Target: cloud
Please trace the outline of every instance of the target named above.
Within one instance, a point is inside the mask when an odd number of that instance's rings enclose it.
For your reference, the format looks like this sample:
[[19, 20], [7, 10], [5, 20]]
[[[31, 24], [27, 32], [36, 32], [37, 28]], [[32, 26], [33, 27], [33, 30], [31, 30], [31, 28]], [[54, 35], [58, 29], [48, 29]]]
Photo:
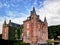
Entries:
[[10, 20], [15, 23], [19, 24], [23, 24], [23, 21], [26, 20], [29, 15], [27, 15], [23, 13], [17, 12], [19, 11], [14, 11], [9, 10], [5, 12], [7, 13], [5, 14], [7, 15], [3, 16], [3, 19], [1, 15], [0, 17], [0, 33], [2, 33], [2, 28], [4, 20], [6, 19], [7, 25], [9, 23], [9, 19]]
[[16, 11], [12, 11], [8, 10], [10, 11], [6, 11], [6, 16], [13, 18], [24, 17], [26, 17], [26, 14]]
[[5, 7], [9, 8], [11, 6], [9, 4], [5, 2], [6, 3], [1, 3], [0, 1], [0, 8]]
[[17, 15], [15, 13], [17, 12], [11, 11], [6, 11], [6, 15], [10, 17], [15, 17]]
[[[46, 1], [44, 1], [44, 3], [42, 2], [41, 1], [39, 2], [40, 5], [37, 7], [36, 5], [38, 5], [37, 3], [37, 0], [35, 0], [33, 5], [29, 6], [29, 8], [27, 7], [30, 3], [26, 6], [26, 5], [24, 5], [24, 7], [27, 11], [29, 13], [28, 15], [24, 13], [21, 13], [21, 12], [15, 10], [16, 11], [8, 10], [6, 11], [6, 16], [3, 16], [3, 18], [2, 17], [0, 17], [0, 29], [1, 30], [0, 33], [2, 33], [2, 24], [3, 24], [5, 18], [7, 22], [7, 24], [9, 22], [10, 18], [12, 22], [18, 23], [18, 24], [22, 24], [24, 20], [26, 20], [28, 16], [29, 17], [30, 14], [29, 12], [32, 10], [32, 8], [34, 6], [36, 7], [36, 11], [38, 15], [40, 15], [40, 19], [44, 21], [44, 17], [46, 16], [48, 24], [50, 26], [50, 25], [57, 25], [57, 24], [60, 24], [60, 0], [46, 0]], [[4, 5], [5, 7], [10, 7], [10, 6], [13, 6], [10, 8], [15, 7], [15, 4], [12, 3], [9, 5], [8, 2], [3, 4], [2, 3], [0, 3], [0, 8], [2, 8]], [[20, 0], [17, 0], [18, 3]], [[24, 0], [23, 3], [25, 4]], [[19, 5], [18, 6], [16, 5], [17, 8]], [[38, 7], [41, 7], [38, 9]], [[29, 0], [30, 2], [31, 0]], [[27, 0], [26, 1], [27, 2]], [[16, 9], [18, 9], [16, 8]], [[16, 0], [15, 0], [16, 1]], [[14, 2], [14, 1], [13, 1]], [[16, 3], [16, 2], [15, 2]], [[26, 3], [27, 4], [27, 3]], [[20, 8], [19, 8], [20, 9]], [[27, 9], [28, 8], [28, 9]]]
[[35, 6], [37, 4], [37, 0], [35, 0], [34, 3]]
[[[13, 14], [11, 17], [8, 18], [11, 19], [11, 21], [18, 24], [23, 24], [23, 21], [26, 20], [29, 15], [27, 15], [23, 13], [16, 13], [15, 15]], [[13, 15], [14, 15], [14, 16]]]
[[6, 17], [7, 21], [11, 20], [11, 21], [19, 24], [23, 24], [23, 21], [26, 20], [29, 15], [27, 15], [23, 13], [21, 13], [17, 11], [7, 11], [6, 13]]
[[13, 22], [19, 24], [23, 24], [23, 21], [26, 20], [26, 17], [20, 18], [22, 17], [18, 18], [11, 19], [12, 21]]
[[5, 18], [8, 25], [9, 21], [10, 20], [15, 23], [19, 24], [23, 24], [23, 21], [26, 20], [29, 15], [23, 14], [25, 13], [20, 13], [13, 11], [9, 11], [9, 13], [7, 12], [6, 14], [8, 15], [4, 16], [3, 15], [3, 19], [1, 15], [0, 20], [0, 35], [2, 32], [2, 28]]
[[3, 5], [0, 1], [0, 8], [4, 7], [3, 6]]
[[2, 5], [8, 8], [10, 7], [10, 5], [6, 3], [5, 3]]
[[44, 20], [45, 15], [47, 17], [47, 21], [49, 26], [52, 25], [56, 25], [60, 24], [60, 0], [47, 0], [43, 3], [43, 7], [39, 9], [37, 9], [37, 14], [39, 14], [41, 19]]

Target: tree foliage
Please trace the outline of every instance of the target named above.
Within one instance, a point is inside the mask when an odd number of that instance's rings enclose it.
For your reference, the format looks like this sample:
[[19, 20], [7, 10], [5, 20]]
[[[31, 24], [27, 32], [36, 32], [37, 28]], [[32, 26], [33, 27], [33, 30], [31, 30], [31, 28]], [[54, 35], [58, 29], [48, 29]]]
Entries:
[[56, 37], [60, 35], [60, 25], [55, 25], [57, 26], [49, 26], [48, 29], [48, 34], [49, 38], [50, 38], [59, 39]]
[[17, 37], [18, 39], [21, 38], [23, 31], [23, 26], [19, 26], [21, 27], [17, 28]]

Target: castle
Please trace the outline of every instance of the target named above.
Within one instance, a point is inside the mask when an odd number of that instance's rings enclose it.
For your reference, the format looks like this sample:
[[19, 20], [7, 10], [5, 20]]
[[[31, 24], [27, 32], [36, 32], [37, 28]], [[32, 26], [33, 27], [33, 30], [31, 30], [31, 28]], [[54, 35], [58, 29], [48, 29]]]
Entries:
[[19, 33], [17, 32], [21, 30], [17, 30], [23, 25], [21, 25], [11, 22], [11, 21], [10, 19], [8, 24], [7, 24], [5, 19], [3, 26], [2, 27], [2, 39], [7, 40], [15, 40], [20, 38], [20, 35], [18, 38], [16, 37], [20, 34], [16, 34]]
[[[45, 16], [44, 21], [41, 21], [41, 19], [39, 19], [39, 15], [37, 15], [34, 7], [33, 6], [33, 10], [30, 12], [30, 16], [28, 17], [27, 18], [24, 22], [23, 20], [23, 41], [26, 43], [39, 43], [46, 42], [48, 39], [48, 24]], [[16, 28], [19, 28], [21, 26], [12, 22], [11, 21], [10, 19], [9, 24], [6, 24], [6, 21], [4, 21], [2, 32], [2, 39], [7, 39], [5, 40], [12, 39], [16, 39], [15, 35], [16, 35]], [[12, 38], [9, 37], [12, 36]], [[12, 34], [13, 32], [14, 34]]]
[[30, 14], [31, 15], [27, 18], [28, 19], [24, 21], [23, 24], [24, 29], [23, 34], [24, 32], [23, 37], [23, 41], [26, 43], [39, 43], [46, 42], [48, 39], [48, 24], [45, 16], [44, 21], [44, 22], [39, 19], [39, 15], [37, 15], [34, 7], [33, 8], [33, 9]]

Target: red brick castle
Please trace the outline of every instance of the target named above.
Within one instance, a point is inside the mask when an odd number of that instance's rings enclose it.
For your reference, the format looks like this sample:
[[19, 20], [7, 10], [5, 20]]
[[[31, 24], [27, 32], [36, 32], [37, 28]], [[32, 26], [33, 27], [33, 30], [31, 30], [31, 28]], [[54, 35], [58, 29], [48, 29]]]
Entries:
[[33, 9], [30, 14], [31, 15], [27, 18], [28, 19], [24, 21], [23, 24], [24, 29], [23, 34], [23, 41], [26, 43], [37, 43], [46, 42], [48, 39], [48, 24], [45, 16], [44, 21], [44, 22], [39, 19], [39, 15], [37, 15], [34, 7], [33, 8]]
[[[39, 15], [37, 15], [34, 7], [33, 8], [33, 9], [30, 14], [30, 16], [26, 19], [28, 20], [23, 21], [23, 41], [26, 43], [42, 43], [47, 41], [48, 39], [48, 24], [45, 16], [44, 21], [44, 22], [39, 19]], [[5, 20], [3, 25], [2, 32], [2, 39], [9, 40], [13, 40], [17, 39], [17, 30], [20, 26], [21, 25], [11, 22], [11, 19], [7, 25]]]

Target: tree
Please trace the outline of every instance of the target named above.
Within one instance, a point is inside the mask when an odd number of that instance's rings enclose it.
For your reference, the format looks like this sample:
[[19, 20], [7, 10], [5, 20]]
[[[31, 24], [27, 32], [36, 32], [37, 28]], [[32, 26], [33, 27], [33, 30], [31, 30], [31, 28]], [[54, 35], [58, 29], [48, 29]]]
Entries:
[[48, 28], [48, 32], [49, 38], [59, 39], [56, 37], [59, 36], [60, 32], [59, 34], [60, 30], [60, 25], [55, 25], [57, 26], [49, 26]]
[[17, 38], [20, 39], [22, 35], [23, 31], [23, 27], [21, 25], [18, 29], [17, 27]]

